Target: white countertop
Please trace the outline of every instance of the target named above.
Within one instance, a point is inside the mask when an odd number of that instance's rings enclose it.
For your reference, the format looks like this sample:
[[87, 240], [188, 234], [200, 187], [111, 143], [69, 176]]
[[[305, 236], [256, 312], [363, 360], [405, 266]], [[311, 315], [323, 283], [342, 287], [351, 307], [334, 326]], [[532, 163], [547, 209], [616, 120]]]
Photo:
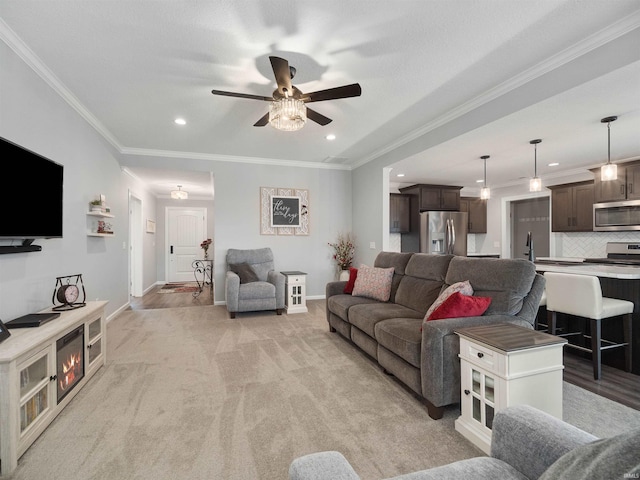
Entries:
[[608, 278], [627, 279], [640, 279], [640, 267], [636, 266], [628, 266], [601, 264], [584, 263], [576, 262], [576, 265], [566, 265], [540, 264], [536, 263], [536, 271], [543, 272], [549, 271], [553, 272], [579, 274], [591, 275]]

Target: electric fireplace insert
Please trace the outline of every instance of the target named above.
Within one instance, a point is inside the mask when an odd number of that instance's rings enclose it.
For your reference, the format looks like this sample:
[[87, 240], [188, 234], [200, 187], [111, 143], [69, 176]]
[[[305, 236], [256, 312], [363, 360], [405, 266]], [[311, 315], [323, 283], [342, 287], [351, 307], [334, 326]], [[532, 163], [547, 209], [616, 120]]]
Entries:
[[57, 350], [56, 356], [57, 370], [57, 403], [59, 404], [62, 400], [77, 384], [84, 376], [84, 325], [81, 325], [58, 340], [56, 344]]

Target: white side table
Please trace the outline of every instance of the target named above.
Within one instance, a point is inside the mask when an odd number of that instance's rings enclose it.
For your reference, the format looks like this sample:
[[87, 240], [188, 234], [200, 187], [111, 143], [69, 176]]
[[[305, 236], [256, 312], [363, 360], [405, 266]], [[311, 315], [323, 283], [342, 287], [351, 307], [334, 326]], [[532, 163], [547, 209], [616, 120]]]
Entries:
[[304, 313], [308, 311], [306, 304], [306, 273], [299, 271], [283, 271], [282, 273], [285, 277], [286, 298], [285, 299], [287, 313]]
[[461, 384], [461, 415], [455, 422], [455, 429], [486, 453], [490, 454], [490, 449], [493, 419], [497, 411], [512, 405], [527, 404], [562, 419], [562, 389], [563, 345], [567, 343], [566, 339], [511, 324], [497, 324], [464, 328], [455, 331], [460, 338]]

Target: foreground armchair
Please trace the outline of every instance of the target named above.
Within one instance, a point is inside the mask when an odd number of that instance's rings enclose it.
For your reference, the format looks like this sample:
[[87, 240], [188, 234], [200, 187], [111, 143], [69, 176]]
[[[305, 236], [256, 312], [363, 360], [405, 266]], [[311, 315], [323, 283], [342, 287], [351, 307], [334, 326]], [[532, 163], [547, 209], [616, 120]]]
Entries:
[[226, 256], [227, 268], [225, 283], [225, 296], [227, 308], [231, 318], [235, 318], [237, 312], [273, 310], [280, 316], [285, 306], [285, 277], [279, 272], [275, 271], [273, 254], [270, 248], [244, 250], [229, 249]]
[[[494, 421], [491, 456], [484, 456], [463, 460], [447, 465], [394, 477], [394, 480], [439, 480], [463, 478], [478, 480], [512, 479], [516, 480], [552, 480], [568, 478], [589, 479], [640, 478], [640, 429], [631, 430], [612, 438], [599, 440], [595, 437], [550, 415], [526, 405], [519, 405], [506, 408], [497, 414]], [[290, 465], [289, 480], [360, 480], [360, 478], [342, 454], [333, 451], [310, 454], [296, 459]]]

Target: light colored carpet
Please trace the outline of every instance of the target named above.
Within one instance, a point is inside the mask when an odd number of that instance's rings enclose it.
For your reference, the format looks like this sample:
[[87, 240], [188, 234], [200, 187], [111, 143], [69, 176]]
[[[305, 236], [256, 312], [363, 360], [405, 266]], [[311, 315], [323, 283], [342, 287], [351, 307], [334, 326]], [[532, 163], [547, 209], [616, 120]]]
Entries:
[[[447, 408], [443, 420], [431, 420], [421, 403], [365, 356], [339, 336], [328, 332], [323, 301], [310, 301], [309, 313], [277, 316], [272, 313], [240, 314], [232, 321], [223, 307], [213, 306], [127, 311], [108, 324], [107, 363], [22, 457], [12, 480], [167, 479], [213, 480], [286, 479], [289, 463], [297, 456], [320, 450], [338, 450], [344, 453], [364, 480], [380, 479], [483, 454], [454, 430], [453, 424], [459, 413], [457, 405]], [[639, 412], [571, 385], [565, 384], [564, 419], [602, 437], [640, 424]]]

